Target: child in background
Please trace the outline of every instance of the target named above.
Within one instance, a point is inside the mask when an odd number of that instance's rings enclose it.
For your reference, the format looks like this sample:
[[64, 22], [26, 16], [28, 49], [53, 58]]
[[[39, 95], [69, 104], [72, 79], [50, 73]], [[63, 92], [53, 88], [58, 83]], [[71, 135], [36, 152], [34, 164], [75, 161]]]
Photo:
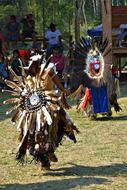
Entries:
[[51, 58], [51, 62], [55, 64], [57, 73], [60, 79], [62, 80], [62, 77], [65, 64], [65, 57], [61, 52], [59, 48], [59, 47], [55, 48], [53, 50], [53, 56]]
[[21, 60], [23, 62], [20, 55], [18, 50], [14, 50], [13, 53], [13, 55], [10, 61], [10, 65], [11, 67], [18, 76], [22, 76], [21, 63], [20, 65]]

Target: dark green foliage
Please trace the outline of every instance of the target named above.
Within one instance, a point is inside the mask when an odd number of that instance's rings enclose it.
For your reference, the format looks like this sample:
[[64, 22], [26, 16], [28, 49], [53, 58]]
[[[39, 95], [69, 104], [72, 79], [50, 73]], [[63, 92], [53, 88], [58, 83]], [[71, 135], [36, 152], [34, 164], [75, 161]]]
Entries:
[[[35, 15], [36, 25], [36, 30], [40, 36], [41, 35], [46, 31], [51, 21], [55, 22], [57, 25], [61, 30], [65, 37], [67, 36], [71, 29], [71, 33], [73, 34], [75, 29], [75, 18], [78, 13], [78, 17], [79, 15], [81, 26], [81, 33], [84, 33], [88, 28], [93, 27], [98, 24], [101, 23], [102, 19], [101, 12], [101, 0], [24, 0], [0, 0], [0, 27], [3, 27], [6, 23], [10, 14], [17, 14], [18, 19], [20, 19], [25, 15], [29, 13], [33, 13]], [[127, 0], [113, 0], [113, 5], [127, 5]], [[70, 24], [70, 29], [69, 27]]]

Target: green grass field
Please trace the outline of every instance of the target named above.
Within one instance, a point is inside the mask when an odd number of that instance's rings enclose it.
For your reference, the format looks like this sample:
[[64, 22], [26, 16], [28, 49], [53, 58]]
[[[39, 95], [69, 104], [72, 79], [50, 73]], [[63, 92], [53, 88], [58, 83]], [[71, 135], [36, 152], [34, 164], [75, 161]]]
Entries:
[[[1, 105], [0, 110], [0, 190], [127, 190], [127, 97], [127, 89], [125, 84], [122, 84], [121, 87], [122, 94], [119, 100], [121, 106], [123, 110], [117, 114], [113, 112], [113, 118], [109, 120], [100, 116], [98, 117], [97, 121], [91, 121], [84, 117], [83, 113], [77, 114], [74, 106], [69, 112], [75, 123], [78, 127], [80, 129], [81, 133], [77, 135], [77, 144], [74, 144], [67, 139], [64, 140], [63, 143], [56, 152], [59, 161], [57, 163], [53, 164], [51, 168], [52, 170], [48, 172], [41, 171], [40, 166], [33, 163], [29, 164], [29, 156], [27, 156], [25, 166], [17, 165], [15, 158], [15, 154], [17, 145], [17, 141], [16, 126], [11, 125], [10, 118], [5, 117], [5, 113], [6, 107]], [[0, 93], [0, 102], [2, 102], [8, 95]]]

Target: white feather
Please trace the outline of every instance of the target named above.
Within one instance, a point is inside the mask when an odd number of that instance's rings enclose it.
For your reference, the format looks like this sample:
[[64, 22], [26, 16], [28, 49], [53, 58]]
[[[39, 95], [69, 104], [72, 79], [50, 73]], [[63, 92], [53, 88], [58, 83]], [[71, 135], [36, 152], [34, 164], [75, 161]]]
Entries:
[[24, 131], [24, 135], [26, 135], [28, 130], [28, 114], [25, 119]]
[[52, 125], [52, 119], [50, 115], [45, 106], [43, 106], [42, 109], [44, 115], [48, 124], [48, 125]]
[[39, 149], [39, 144], [36, 144], [35, 147], [36, 150]]
[[40, 131], [40, 126], [41, 128], [40, 123], [40, 118], [41, 112], [39, 111], [37, 112], [36, 123], [36, 131]]
[[28, 69], [30, 69], [28, 68], [32, 65], [33, 61], [37, 61], [41, 59], [42, 55], [37, 54], [37, 55], [32, 56], [30, 57], [29, 66], [23, 68]]
[[20, 131], [20, 126], [23, 120], [26, 113], [26, 111], [24, 110], [20, 119], [17, 127], [17, 131]]

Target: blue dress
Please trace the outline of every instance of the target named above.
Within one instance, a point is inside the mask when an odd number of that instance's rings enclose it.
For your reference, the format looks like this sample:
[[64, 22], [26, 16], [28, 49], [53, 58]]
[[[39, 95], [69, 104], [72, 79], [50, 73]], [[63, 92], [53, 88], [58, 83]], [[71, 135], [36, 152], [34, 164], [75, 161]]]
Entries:
[[108, 105], [108, 95], [107, 86], [100, 86], [102, 87], [94, 88], [92, 86], [91, 90], [92, 100], [94, 109], [94, 113], [108, 113], [109, 110]]

